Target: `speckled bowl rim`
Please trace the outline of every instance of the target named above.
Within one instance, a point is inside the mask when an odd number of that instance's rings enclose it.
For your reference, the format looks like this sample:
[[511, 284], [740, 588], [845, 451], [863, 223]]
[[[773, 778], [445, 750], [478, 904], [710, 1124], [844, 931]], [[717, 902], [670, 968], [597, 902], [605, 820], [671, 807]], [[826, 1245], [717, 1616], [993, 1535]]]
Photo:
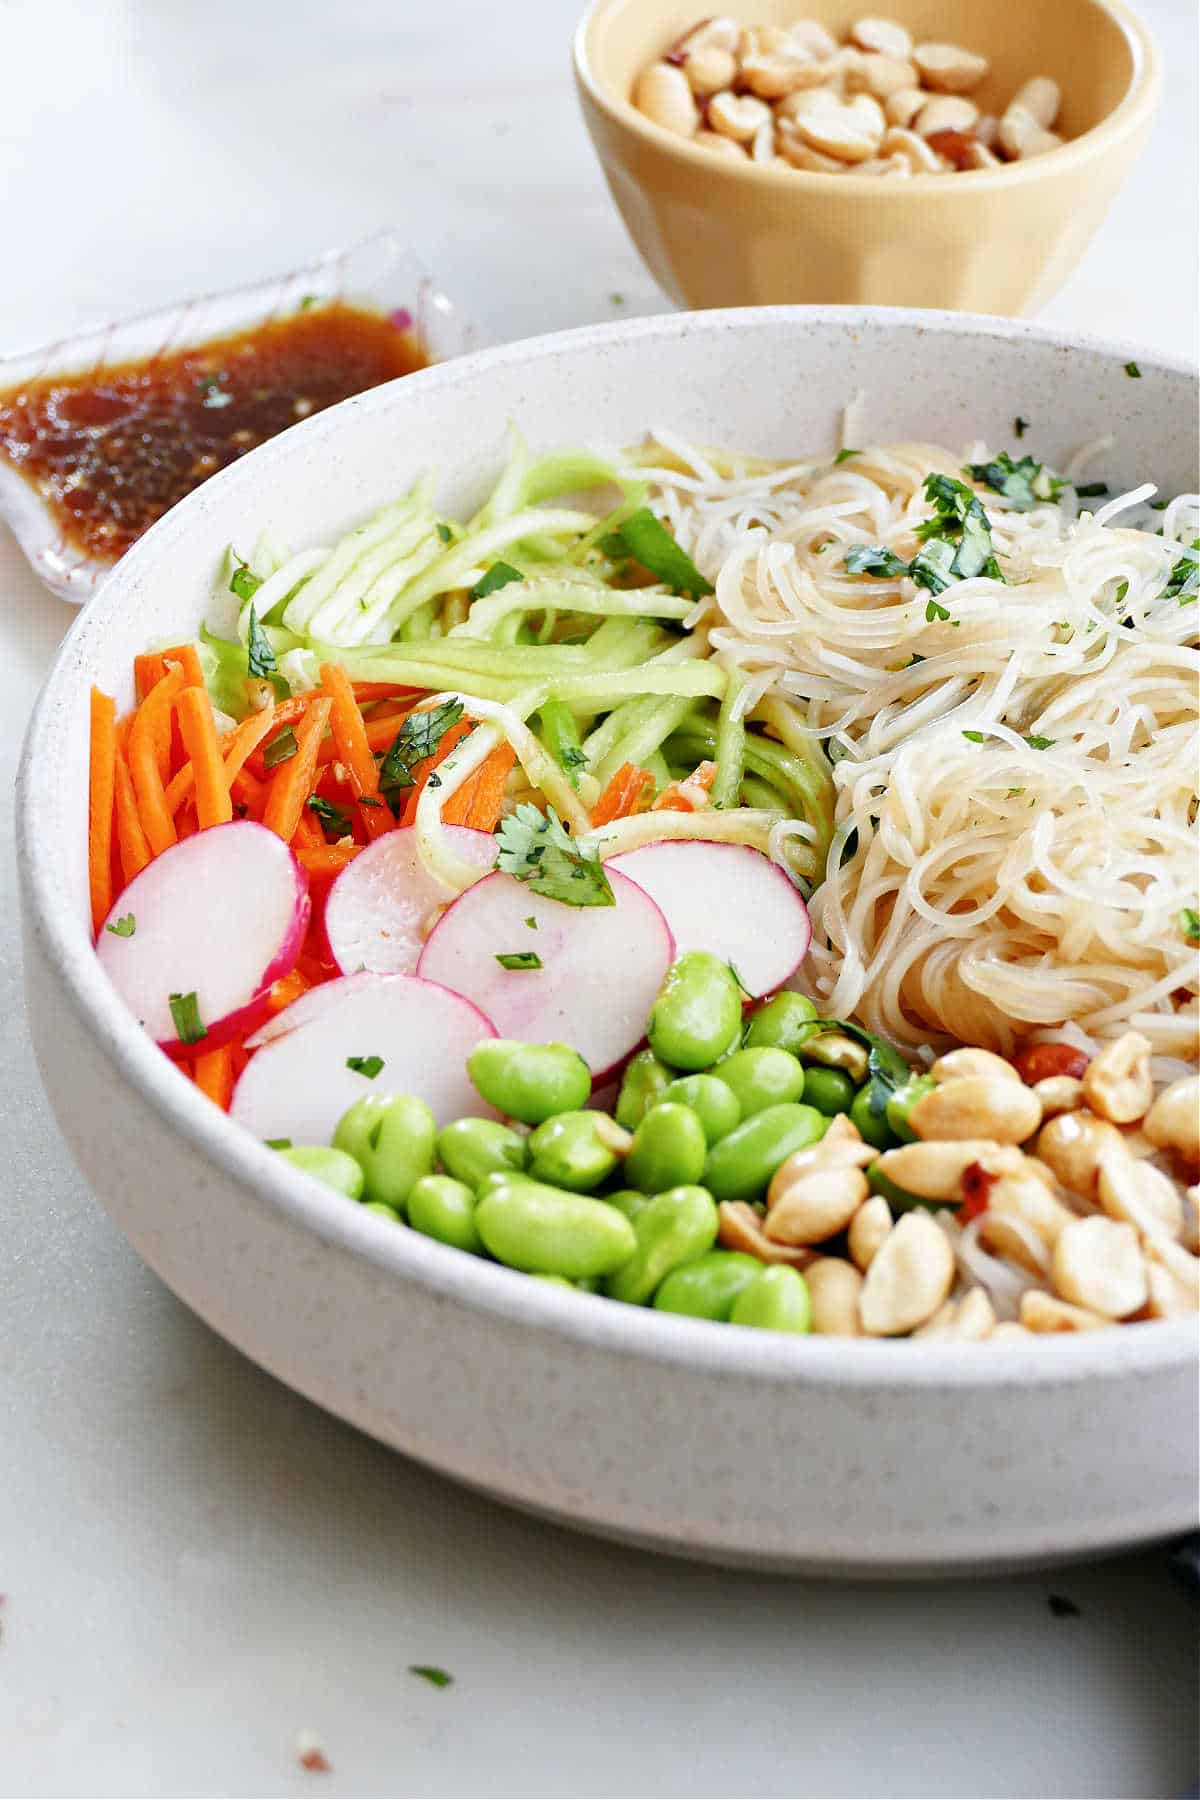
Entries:
[[[645, 118], [625, 96], [614, 93], [595, 73], [591, 59], [592, 45], [605, 27], [607, 13], [621, 0], [593, 0], [577, 26], [573, 42], [573, 59], [577, 80], [595, 105], [624, 131], [713, 179], [773, 185], [779, 193], [810, 191], [894, 203], [897, 197], [895, 183], [881, 183], [878, 177], [799, 170], [783, 171], [719, 157]], [[1147, 26], [1123, 0], [1087, 0], [1088, 4], [1107, 14], [1121, 31], [1130, 48], [1134, 71], [1122, 100], [1097, 125], [1045, 155], [994, 169], [956, 172], [953, 187], [957, 193], [966, 182], [974, 192], [1046, 181], [1086, 165], [1114, 145], [1135, 136], [1159, 102], [1163, 81], [1161, 54]], [[903, 199], [946, 193], [944, 174], [913, 175], [901, 185]]]
[[801, 337], [813, 328], [881, 324], [960, 339], [1023, 339], [1189, 377], [1189, 364], [1131, 344], [1089, 338], [990, 316], [913, 309], [779, 306], [669, 315], [586, 327], [486, 350], [370, 390], [299, 424], [216, 476], [165, 516], [132, 548], [70, 630], [37, 702], [29, 725], [17, 782], [17, 850], [26, 923], [57, 970], [65, 997], [121, 1077], [219, 1170], [258, 1191], [293, 1224], [383, 1270], [397, 1272], [476, 1310], [605, 1352], [756, 1382], [801, 1382], [853, 1389], [928, 1387], [979, 1389], [1072, 1384], [1180, 1366], [1196, 1355], [1197, 1335], [1191, 1320], [1143, 1323], [1136, 1329], [1056, 1336], [1040, 1344], [942, 1344], [785, 1336], [666, 1315], [577, 1292], [569, 1294], [395, 1226], [341, 1200], [290, 1167], [222, 1113], [155, 1048], [120, 1001], [93, 954], [79, 955], [80, 931], [61, 845], [78, 823], [48, 819], [45, 783], [37, 779], [67, 732], [81, 727], [62, 693], [78, 670], [86, 681], [91, 651], [121, 612], [126, 588], [169, 558], [192, 508], [210, 503], [216, 488], [274, 469], [285, 482], [289, 463], [341, 438], [353, 445], [353, 417], [391, 408], [399, 385], [414, 402], [492, 369], [529, 366], [565, 350], [582, 357], [635, 339], [669, 341], [701, 333], [714, 339], [790, 322]]

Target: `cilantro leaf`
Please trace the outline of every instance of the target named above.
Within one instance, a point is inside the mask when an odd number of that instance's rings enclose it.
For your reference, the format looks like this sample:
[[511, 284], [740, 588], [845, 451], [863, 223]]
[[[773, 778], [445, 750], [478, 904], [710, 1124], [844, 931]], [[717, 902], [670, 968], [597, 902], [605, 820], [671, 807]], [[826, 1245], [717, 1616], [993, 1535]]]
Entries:
[[623, 555], [634, 559], [674, 591], [698, 598], [713, 593], [713, 586], [696, 568], [691, 559], [652, 511], [645, 506], [633, 513], [602, 545], [607, 554]]
[[1124, 366], [1124, 371], [1128, 377], [1135, 379], [1141, 379], [1141, 373], [1140, 368], [1135, 361], [1129, 361]]
[[285, 1137], [264, 1140], [265, 1147], [275, 1150], [284, 1150], [293, 1148], [293, 1140]]
[[1029, 426], [1029, 421], [1018, 415], [1013, 422], [1014, 433], [1018, 439], [1022, 439]]
[[254, 605], [251, 600], [248, 618], [247, 675], [252, 678], [266, 677], [276, 672], [277, 668], [275, 653], [268, 637], [259, 622]]
[[169, 1007], [179, 1041], [186, 1045], [197, 1043], [208, 1035], [199, 1013], [197, 993], [193, 991], [187, 994], [173, 993], [169, 995]]
[[840, 466], [846, 461], [853, 457], [862, 454], [861, 450], [853, 448], [846, 447], [839, 450], [834, 460], [834, 467]]
[[495, 592], [514, 581], [522, 581], [524, 577], [521, 571], [501, 559], [490, 566], [471, 590], [469, 596], [472, 601], [480, 600]]
[[230, 579], [230, 591], [242, 602], [250, 600], [262, 584], [262, 580], [251, 569], [248, 563], [237, 557], [233, 552], [238, 565]]
[[129, 938], [136, 934], [136, 920], [134, 914], [130, 913], [119, 917], [115, 923], [108, 923], [105, 927], [105, 931], [122, 938]]
[[1030, 511], [1039, 500], [1057, 501], [1066, 484], [1028, 454], [1016, 462], [1005, 452], [1001, 452], [989, 463], [967, 465], [967, 471], [973, 479], [1006, 498], [1015, 511]]
[[453, 1684], [454, 1677], [448, 1672], [442, 1668], [430, 1665], [408, 1665], [408, 1672], [438, 1688], [444, 1688]]
[[345, 811], [323, 797], [313, 794], [306, 801], [307, 807], [316, 813], [324, 829], [337, 837], [342, 837], [350, 831], [350, 819]]
[[868, 1109], [875, 1118], [884, 1116], [888, 1099], [912, 1078], [912, 1071], [902, 1055], [892, 1044], [852, 1022], [833, 1020], [816, 1022], [817, 1034], [830, 1031], [839, 1031], [851, 1037], [868, 1048]]
[[497, 868], [527, 882], [532, 892], [575, 906], [615, 906], [613, 891], [598, 856], [581, 850], [550, 807], [544, 817], [532, 803], [523, 802], [501, 824], [497, 834], [499, 846]]
[[1200, 911], [1190, 908], [1183, 908], [1179, 916], [1180, 928], [1187, 941], [1194, 944], [1200, 944]]
[[931, 623], [938, 621], [948, 621], [951, 616], [949, 610], [932, 598], [927, 602], [925, 614], [926, 622]]
[[448, 700], [429, 710], [409, 714], [382, 760], [380, 771], [381, 791], [394, 812], [398, 810], [399, 792], [415, 785], [414, 767], [436, 752], [443, 736], [464, 717], [463, 705], [458, 700]]
[[523, 921], [526, 927], [533, 930], [538, 930], [538, 924], [535, 916], [529, 915]]
[[298, 754], [298, 743], [293, 728], [289, 726], [279, 732], [265, 747], [263, 753], [264, 768], [270, 769]]
[[1054, 746], [1055, 740], [1042, 736], [1033, 734], [1026, 737], [1025, 741], [1031, 748], [1037, 751], [1044, 751]]
[[843, 565], [850, 574], [866, 574], [878, 578], [899, 576], [909, 573], [910, 565], [885, 547], [855, 546], [847, 552]]
[[1162, 593], [1162, 598], [1178, 598], [1181, 604], [1195, 598], [1200, 589], [1200, 561], [1195, 552], [1200, 549], [1200, 538], [1194, 540], [1190, 548], [1174, 564]]
[[438, 522], [436, 526], [437, 535], [442, 544], [449, 545], [454, 540], [454, 532], [450, 525], [444, 522]]
[[962, 730], [962, 736], [966, 739], [977, 744], [983, 744], [986, 740], [986, 733], [974, 730]]
[[540, 957], [536, 952], [513, 952], [511, 953], [497, 953], [494, 958], [500, 966], [509, 971], [539, 971], [544, 966]]
[[384, 1059], [377, 1055], [351, 1056], [346, 1059], [346, 1067], [351, 1071], [360, 1074], [368, 1079], [374, 1080], [385, 1067]]
[[1076, 495], [1081, 498], [1092, 498], [1104, 496], [1108, 493], [1108, 485], [1103, 482], [1094, 482], [1075, 486]]

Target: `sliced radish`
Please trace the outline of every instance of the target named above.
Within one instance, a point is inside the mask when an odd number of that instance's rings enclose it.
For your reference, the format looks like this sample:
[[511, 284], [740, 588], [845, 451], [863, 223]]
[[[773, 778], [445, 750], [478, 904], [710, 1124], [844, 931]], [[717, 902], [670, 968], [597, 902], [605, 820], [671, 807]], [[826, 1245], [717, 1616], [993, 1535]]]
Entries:
[[[124, 889], [99, 934], [96, 947], [102, 965], [133, 1015], [170, 1056], [184, 1056], [218, 1048], [253, 1028], [266, 1013], [271, 985], [291, 971], [301, 951], [310, 911], [307, 877], [288, 846], [273, 832], [253, 821], [236, 821], [197, 832], [161, 853]], [[172, 995], [197, 1018], [205, 1031], [200, 1039], [182, 1043], [170, 1003]]]
[[340, 1006], [351, 989], [372, 986], [376, 978], [368, 973], [360, 972], [352, 976], [328, 980], [308, 990], [272, 1016], [245, 1040], [246, 1049], [255, 1050], [318, 1018], [330, 1008]]
[[[387, 832], [366, 848], [340, 873], [329, 891], [324, 914], [324, 928], [331, 953], [338, 967], [347, 974], [362, 969], [379, 973], [408, 973], [417, 967], [431, 915], [454, 899], [456, 892], [435, 876], [421, 859], [415, 828], [407, 827]], [[498, 845], [492, 834], [463, 827], [447, 827], [454, 853], [484, 870], [495, 865]]]
[[747, 993], [756, 998], [776, 990], [793, 975], [807, 953], [812, 934], [807, 907], [787, 874], [765, 854], [748, 846], [695, 839], [657, 842], [617, 855], [605, 863], [609, 873], [616, 869], [645, 889], [665, 915], [675, 939], [677, 956], [694, 949], [706, 949], [732, 964]]
[[[616, 903], [611, 907], [576, 907], [541, 897], [510, 875], [495, 872], [466, 890], [448, 909], [426, 942], [417, 973], [467, 995], [491, 1018], [502, 1036], [534, 1041], [565, 1041], [580, 1052], [599, 1081], [643, 1040], [649, 1013], [674, 952], [672, 936], [661, 910], [638, 885], [610, 868], [609, 875]], [[542, 967], [509, 970], [496, 958], [533, 953]]]
[[[467, 1114], [495, 1116], [480, 1099], [466, 1073], [466, 1058], [479, 1041], [496, 1036], [494, 1025], [469, 1000], [431, 982], [403, 975], [341, 977], [302, 997], [272, 1020], [272, 1029], [284, 1027], [250, 1059], [234, 1090], [230, 1115], [263, 1140], [289, 1139], [296, 1145], [328, 1144], [340, 1117], [353, 1102], [367, 1095], [414, 1094], [428, 1102], [440, 1125]], [[352, 1069], [348, 1063], [378, 1058], [383, 1064], [373, 1076]], [[298, 1023], [289, 1029], [289, 1014], [299, 1013]]]

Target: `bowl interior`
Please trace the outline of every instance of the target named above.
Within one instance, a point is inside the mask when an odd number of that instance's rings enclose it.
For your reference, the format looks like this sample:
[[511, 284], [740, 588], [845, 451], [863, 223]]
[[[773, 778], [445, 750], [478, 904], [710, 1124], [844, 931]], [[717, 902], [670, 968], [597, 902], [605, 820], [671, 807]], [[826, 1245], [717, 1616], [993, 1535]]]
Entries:
[[[1060, 130], [1071, 140], [1092, 129], [1113, 112], [1130, 91], [1139, 72], [1138, 42], [1117, 13], [1099, 0], [975, 0], [966, 8], [957, 0], [889, 0], [879, 13], [906, 26], [918, 41], [957, 42], [989, 58], [988, 77], [972, 95], [985, 112], [1002, 112], [1019, 85], [1034, 75], [1049, 75], [1059, 82], [1063, 97]], [[708, 14], [698, 0], [598, 0], [584, 28], [584, 55], [593, 77], [612, 100], [627, 103], [637, 72]], [[795, 0], [731, 0], [719, 10], [746, 24], [790, 24], [799, 16]], [[853, 0], [807, 0], [799, 12], [843, 36], [865, 10]]]
[[[1088, 469], [1118, 489], [1152, 478], [1173, 495], [1196, 482], [1195, 376], [1129, 346], [1080, 346], [1039, 328], [949, 314], [852, 309], [764, 308], [629, 321], [509, 346], [426, 371], [357, 397], [289, 430], [206, 484], [166, 516], [128, 554], [70, 633], [35, 712], [26, 745], [19, 794], [19, 854], [27, 918], [87, 1030], [105, 1046], [119, 1074], [219, 1166], [271, 1190], [266, 1155], [244, 1132], [210, 1107], [144, 1036], [111, 989], [92, 950], [88, 913], [86, 855], [88, 689], [92, 683], [130, 703], [132, 656], [148, 647], [192, 637], [207, 611], [227, 544], [246, 554], [262, 529], [295, 548], [327, 541], [401, 492], [428, 466], [444, 470], [443, 503], [450, 511], [474, 505], [504, 459], [510, 421], [536, 446], [630, 443], [659, 426], [691, 439], [780, 458], [837, 444], [843, 407], [862, 389], [858, 443], [916, 437], [966, 450], [978, 440], [1021, 454], [1012, 431], [1016, 414], [1031, 422], [1021, 447], [1059, 466], [1078, 446], [1111, 433], [1113, 442]], [[447, 1251], [446, 1283], [505, 1305], [516, 1277]], [[685, 1340], [660, 1315], [625, 1316], [595, 1326], [588, 1307], [578, 1329], [613, 1331], [657, 1351]], [[408, 1233], [381, 1232], [369, 1256], [385, 1266], [422, 1270], [429, 1259]], [[357, 1244], [363, 1237], [356, 1210], [321, 1196], [323, 1233]], [[740, 1367], [757, 1349], [731, 1333], [712, 1349], [722, 1366]], [[1053, 1346], [1055, 1368], [1116, 1353], [1078, 1343]], [[864, 1343], [838, 1350], [853, 1365], [890, 1347]], [[793, 1351], [820, 1354], [818, 1345], [774, 1350], [788, 1364]], [[1136, 356], [1142, 379], [1131, 380], [1123, 367]], [[925, 1366], [915, 1345], [904, 1371]], [[525, 1308], [555, 1312], [537, 1295]]]

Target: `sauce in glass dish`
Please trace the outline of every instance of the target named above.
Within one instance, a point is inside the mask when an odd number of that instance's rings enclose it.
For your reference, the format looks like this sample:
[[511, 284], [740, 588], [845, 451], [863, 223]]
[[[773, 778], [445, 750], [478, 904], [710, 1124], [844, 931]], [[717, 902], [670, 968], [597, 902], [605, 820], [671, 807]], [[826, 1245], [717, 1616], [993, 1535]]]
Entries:
[[408, 312], [387, 315], [340, 301], [312, 305], [238, 333], [131, 362], [70, 375], [47, 374], [0, 395], [0, 453], [38, 491], [71, 548], [103, 561], [115, 561], [167, 510], [213, 474], [287, 427], [347, 397], [428, 365]]

